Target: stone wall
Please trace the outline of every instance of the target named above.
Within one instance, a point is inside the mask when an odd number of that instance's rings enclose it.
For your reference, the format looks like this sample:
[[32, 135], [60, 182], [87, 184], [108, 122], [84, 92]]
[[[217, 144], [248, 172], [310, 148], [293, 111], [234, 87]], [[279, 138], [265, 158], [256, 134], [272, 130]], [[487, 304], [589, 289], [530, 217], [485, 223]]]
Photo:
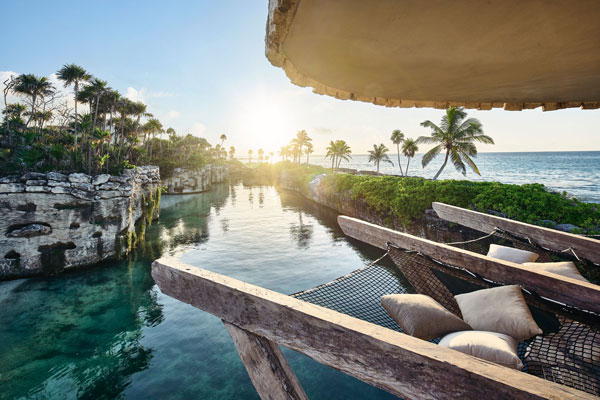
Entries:
[[225, 182], [228, 178], [230, 168], [226, 165], [208, 165], [199, 170], [190, 170], [182, 168], [176, 168], [172, 176], [162, 182], [167, 187], [166, 194], [183, 194], [204, 192], [210, 190], [211, 184]]
[[81, 173], [66, 175], [54, 172], [46, 173], [28, 173], [22, 176], [0, 178], [0, 280], [43, 274], [53, 274], [69, 268], [93, 264], [106, 259], [119, 257], [127, 253], [144, 235], [146, 224], [158, 216], [160, 196], [160, 179], [158, 167], [142, 167], [127, 170], [120, 176], [100, 175], [92, 177]]

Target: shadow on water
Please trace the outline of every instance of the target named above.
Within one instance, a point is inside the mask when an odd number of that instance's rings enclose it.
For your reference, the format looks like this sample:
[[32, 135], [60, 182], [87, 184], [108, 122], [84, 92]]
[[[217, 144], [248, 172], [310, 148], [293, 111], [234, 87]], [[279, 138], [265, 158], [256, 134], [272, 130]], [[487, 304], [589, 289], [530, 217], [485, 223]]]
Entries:
[[[151, 261], [165, 254], [193, 253], [201, 262], [222, 256], [232, 244], [238, 246], [238, 258], [224, 259], [222, 273], [252, 279], [258, 284], [288, 293], [326, 282], [380, 256], [383, 251], [346, 238], [337, 224], [337, 212], [316, 205], [293, 192], [283, 191], [275, 192], [271, 186], [235, 185], [215, 185], [211, 192], [192, 195], [164, 196], [161, 201], [161, 218], [146, 231], [146, 239], [127, 260], [108, 262], [92, 268], [70, 272], [56, 277], [29, 279], [0, 283], [0, 399], [37, 398], [71, 398], [94, 399], [130, 398], [198, 398], [213, 399], [258, 398], [230, 341], [219, 319], [160, 294], [150, 274]], [[284, 350], [310, 398], [361, 398], [388, 399], [392, 396], [321, 365], [297, 353]], [[260, 229], [267, 229], [271, 237], [257, 244], [256, 236]], [[265, 266], [253, 264], [246, 259], [254, 257], [263, 258]], [[262, 222], [258, 232], [251, 231], [251, 227]], [[266, 221], [257, 221], [260, 209]]]

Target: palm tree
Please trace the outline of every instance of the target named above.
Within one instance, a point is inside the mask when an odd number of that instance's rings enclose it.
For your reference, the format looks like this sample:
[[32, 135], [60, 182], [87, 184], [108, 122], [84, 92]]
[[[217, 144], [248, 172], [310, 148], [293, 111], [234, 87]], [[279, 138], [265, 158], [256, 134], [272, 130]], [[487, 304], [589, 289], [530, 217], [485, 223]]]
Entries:
[[149, 151], [149, 157], [151, 160], [152, 156], [153, 148], [154, 144], [154, 140], [157, 133], [162, 132], [163, 127], [159, 120], [154, 118], [152, 118], [145, 123], [143, 127], [143, 130], [151, 135], [152, 138], [150, 142]]
[[[65, 87], [69, 86], [72, 84], [74, 85], [75, 113], [75, 118], [77, 121], [78, 115], [77, 110], [77, 106], [78, 100], [77, 100], [79, 89], [79, 83], [90, 80], [90, 75], [81, 67], [73, 63], [72, 64], [64, 65], [57, 73], [57, 78], [62, 81]], [[74, 151], [77, 146], [77, 124], [75, 124], [74, 139]]]
[[230, 146], [229, 153], [230, 160], [233, 160], [234, 158], [235, 152], [236, 150], [234, 146]]
[[272, 164], [274, 154], [276, 153], [272, 152], [269, 152], [271, 162]]
[[414, 157], [415, 153], [418, 151], [418, 147], [416, 141], [411, 138], [406, 138], [402, 146], [402, 152], [405, 157], [407, 157], [407, 164], [405, 172], [405, 175], [408, 176], [408, 170], [410, 162], [410, 159]]
[[220, 137], [221, 143], [221, 147], [226, 139], [227, 141], [227, 136], [225, 134], [221, 134]]
[[303, 148], [311, 144], [312, 138], [310, 138], [305, 130], [300, 130], [302, 131], [298, 131], [296, 137], [292, 140], [292, 144], [294, 147], [294, 160], [300, 163], [300, 159], [303, 152]]
[[248, 150], [249, 162], [250, 164], [252, 161], [252, 157], [253, 151], [254, 150], [250, 149]]
[[46, 77], [38, 77], [33, 74], [21, 74], [16, 78], [16, 82], [13, 90], [15, 93], [31, 97], [31, 110], [29, 114], [29, 118], [26, 124], [26, 128], [28, 126], [35, 114], [35, 106], [38, 97], [43, 98], [53, 93], [54, 89], [53, 85], [48, 81]]
[[422, 159], [422, 167], [427, 166], [442, 150], [446, 150], [445, 160], [433, 179], [436, 180], [446, 165], [449, 157], [456, 169], [464, 175], [466, 175], [466, 163], [476, 174], [480, 175], [479, 171], [471, 157], [476, 157], [477, 151], [474, 142], [479, 142], [487, 144], [495, 144], [492, 138], [483, 134], [482, 125], [477, 119], [471, 118], [465, 119], [467, 115], [462, 107], [455, 108], [450, 106], [446, 111], [446, 115], [442, 118], [440, 127], [428, 120], [421, 123], [421, 126], [432, 128], [431, 136], [422, 136], [417, 139], [416, 143], [438, 144], [426, 153]]
[[307, 156], [306, 160], [306, 164], [309, 164], [309, 155], [313, 153], [314, 153], [314, 148], [311, 142], [307, 142], [305, 146], [306, 147], [305, 152], [306, 156]]
[[282, 146], [279, 151], [279, 156], [283, 158], [285, 162], [286, 159], [287, 161], [288, 153], [289, 153], [288, 146]]
[[[100, 102], [100, 98], [105, 95], [109, 93], [111, 89], [107, 87], [107, 82], [99, 79], [98, 78], [94, 78], [88, 87], [93, 94], [94, 102], [95, 103], [94, 110], [94, 117], [92, 126], [92, 130], [94, 130], [96, 126], [97, 117], [98, 111], [98, 107]], [[90, 114], [92, 111], [90, 109]]]
[[337, 151], [336, 144], [332, 139], [326, 149], [326, 153], [325, 158], [331, 158], [332, 162], [331, 170], [332, 169], [333, 170], [336, 164], [335, 163], [337, 155]]
[[387, 154], [386, 154], [389, 150], [383, 143], [378, 146], [374, 144], [373, 149], [369, 151], [369, 158], [368, 162], [374, 162], [377, 167], [377, 173], [379, 173], [380, 165], [381, 161], [389, 163], [393, 165], [393, 162], [389, 158]]
[[398, 164], [400, 171], [401, 175], [404, 175], [401, 165], [400, 158], [400, 144], [405, 140], [405, 136], [404, 135], [400, 130], [396, 129], [392, 133], [391, 139], [393, 143], [397, 145], [397, 150]]
[[257, 154], [258, 152], [258, 156], [259, 162], [263, 160], [264, 150], [261, 148], [259, 148]]

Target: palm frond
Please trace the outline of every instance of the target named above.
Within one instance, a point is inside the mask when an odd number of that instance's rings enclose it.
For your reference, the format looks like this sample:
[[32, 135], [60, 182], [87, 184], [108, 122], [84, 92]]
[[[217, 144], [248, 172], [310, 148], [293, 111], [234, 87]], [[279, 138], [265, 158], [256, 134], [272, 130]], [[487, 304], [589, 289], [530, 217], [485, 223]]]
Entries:
[[458, 171], [464, 175], [466, 175], [466, 168], [464, 163], [461, 158], [461, 156], [457, 150], [453, 149], [450, 153], [450, 158], [452, 162], [457, 170]]
[[429, 150], [423, 157], [422, 160], [422, 166], [425, 167], [439, 154], [442, 148], [441, 145], [438, 145]]

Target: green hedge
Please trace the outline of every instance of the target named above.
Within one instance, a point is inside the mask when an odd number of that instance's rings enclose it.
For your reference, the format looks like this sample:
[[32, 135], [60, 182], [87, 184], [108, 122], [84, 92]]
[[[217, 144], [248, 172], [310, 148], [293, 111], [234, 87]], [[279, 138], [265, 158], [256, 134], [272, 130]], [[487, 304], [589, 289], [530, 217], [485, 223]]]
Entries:
[[421, 217], [426, 209], [430, 208], [432, 202], [437, 201], [461, 207], [485, 211], [491, 210], [503, 213], [510, 218], [529, 223], [547, 225], [544, 220], [550, 220], [556, 223], [569, 223], [579, 226], [592, 233], [600, 231], [600, 212], [598, 204], [581, 202], [561, 194], [549, 191], [541, 184], [512, 185], [495, 182], [476, 182], [460, 180], [431, 181], [423, 178], [383, 176], [379, 177], [342, 174], [330, 174], [325, 177], [321, 184], [328, 195], [345, 195], [355, 199], [362, 199], [371, 208], [381, 213], [395, 217], [407, 226], [413, 220]]

